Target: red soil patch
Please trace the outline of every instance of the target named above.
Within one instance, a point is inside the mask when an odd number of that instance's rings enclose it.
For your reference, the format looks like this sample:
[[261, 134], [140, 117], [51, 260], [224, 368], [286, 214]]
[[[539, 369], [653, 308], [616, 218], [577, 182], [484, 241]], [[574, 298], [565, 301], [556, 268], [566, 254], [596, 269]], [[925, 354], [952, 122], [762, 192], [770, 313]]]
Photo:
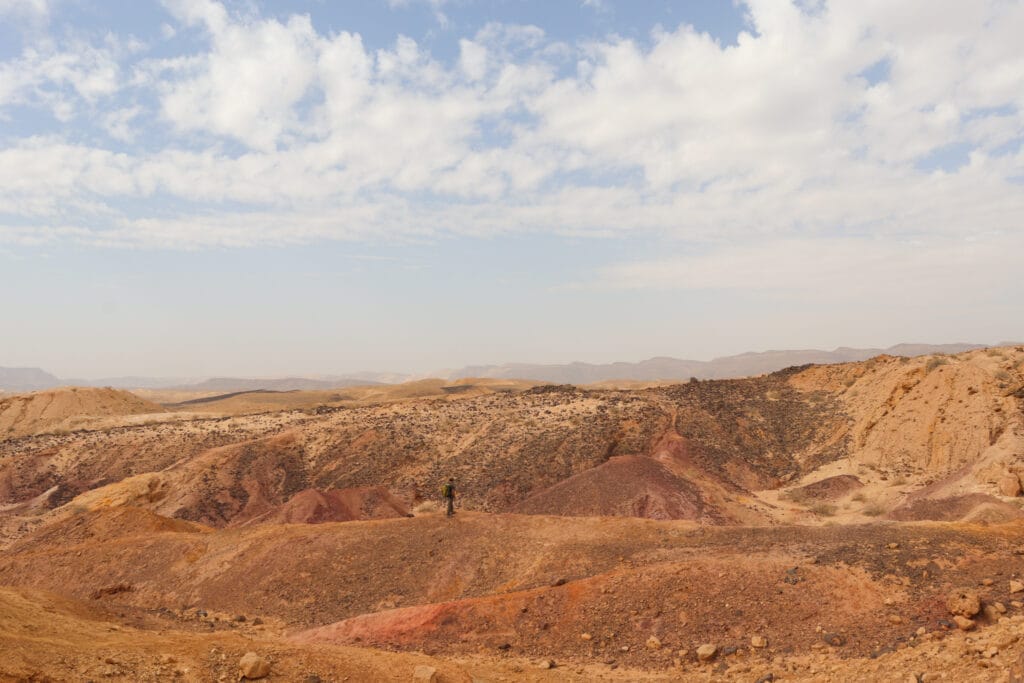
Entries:
[[324, 491], [309, 489], [299, 492], [284, 504], [266, 514], [248, 521], [243, 524], [264, 523], [278, 524], [283, 523], [314, 524], [319, 523], [392, 518], [410, 516], [410, 512], [402, 501], [382, 487], [358, 487], [360, 488], [334, 489]]
[[863, 483], [854, 475], [840, 475], [831, 477], [791, 490], [790, 497], [795, 501], [801, 502], [808, 501], [828, 501], [835, 500], [863, 487]]
[[900, 521], [958, 521], [981, 516], [978, 521], [1001, 522], [1024, 518], [1024, 510], [986, 494], [975, 493], [966, 495], [935, 499], [921, 499], [894, 510], [887, 515], [888, 519]]
[[571, 477], [530, 497], [515, 507], [515, 511], [527, 514], [552, 514], [566, 516], [621, 516], [657, 519], [700, 519], [707, 511], [700, 490], [691, 482], [675, 474], [661, 463], [649, 457], [635, 456], [618, 456], [599, 466]]

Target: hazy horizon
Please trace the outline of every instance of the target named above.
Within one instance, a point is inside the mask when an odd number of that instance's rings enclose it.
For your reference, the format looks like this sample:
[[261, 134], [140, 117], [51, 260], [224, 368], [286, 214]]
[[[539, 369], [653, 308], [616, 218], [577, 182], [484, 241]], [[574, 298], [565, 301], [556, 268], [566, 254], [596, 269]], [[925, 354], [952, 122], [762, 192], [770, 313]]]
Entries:
[[608, 365], [616, 363], [634, 364], [661, 358], [687, 361], [706, 362], [747, 354], [818, 352], [830, 353], [844, 349], [875, 349], [884, 350], [903, 344], [932, 346], [963, 345], [976, 345], [993, 347], [1022, 344], [1016, 340], [1002, 340], [995, 342], [979, 342], [959, 340], [951, 342], [898, 342], [894, 344], [858, 346], [841, 345], [828, 348], [802, 347], [761, 349], [753, 349], [699, 358], [690, 356], [663, 354], [632, 358], [617, 358], [605, 360], [584, 361], [573, 359], [555, 361], [506, 359], [501, 361], [460, 363], [426, 369], [380, 368], [365, 368], [340, 371], [284, 371], [276, 373], [247, 372], [229, 373], [216, 371], [204, 374], [155, 375], [143, 373], [121, 372], [92, 376], [80, 373], [60, 373], [39, 365], [17, 366], [0, 363], [0, 368], [32, 369], [37, 368], [54, 375], [60, 379], [94, 381], [99, 380], [135, 377], [158, 380], [162, 379], [198, 381], [214, 378], [278, 379], [291, 377], [311, 379], [365, 375], [394, 375], [414, 378], [435, 376], [452, 371], [475, 367], [491, 367], [509, 365], [533, 365], [558, 366], [579, 363], [594, 365]]
[[1024, 2], [904, 3], [608, 0], [486, 2], [470, 0], [371, 0], [355, 3], [182, 0], [88, 3], [70, 0], [0, 0], [0, 367], [39, 367], [66, 378], [336, 375], [367, 371], [417, 374], [468, 365], [634, 361], [661, 356], [699, 360], [765, 349], [885, 348], [903, 342], [945, 343], [1023, 340], [1024, 168]]

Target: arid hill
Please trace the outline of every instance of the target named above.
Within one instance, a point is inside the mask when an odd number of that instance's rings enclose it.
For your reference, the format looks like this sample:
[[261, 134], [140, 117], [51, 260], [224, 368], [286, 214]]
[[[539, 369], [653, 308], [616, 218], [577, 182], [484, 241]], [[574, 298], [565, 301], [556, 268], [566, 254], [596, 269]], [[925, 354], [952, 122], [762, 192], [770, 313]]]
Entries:
[[[151, 681], [174, 668], [153, 653], [158, 631], [198, 681], [233, 674], [209, 648], [238, 657], [242, 636], [274, 660], [281, 676], [379, 675], [384, 680], [409, 680], [414, 660], [432, 663], [446, 680], [498, 679], [583, 680], [756, 680], [769, 674], [796, 680], [885, 680], [929, 673], [961, 676], [950, 680], [1000, 680], [1024, 647], [1013, 635], [1024, 620], [1024, 524], [1020, 492], [1024, 461], [1024, 346], [911, 359], [884, 355], [865, 362], [792, 368], [761, 377], [616, 389], [473, 381], [362, 388], [355, 398], [203, 414], [185, 408], [134, 425], [132, 415], [94, 416], [85, 431], [40, 426], [0, 441], [0, 587], [18, 605], [50, 604], [57, 616], [53, 634], [117, 623], [122, 631], [103, 641], [126, 652], [105, 675], [81, 644], [67, 656], [95, 676]], [[37, 623], [0, 608], [0, 642], [21, 648], [15, 676], [68, 676], [45, 647], [28, 644], [17, 623]], [[438, 512], [438, 489], [449, 475], [457, 478], [458, 510], [453, 520]], [[978, 595], [976, 612], [952, 614], [946, 601], [952, 590]], [[711, 643], [716, 652], [701, 660], [697, 648]]]
[[103, 426], [103, 419], [165, 412], [161, 406], [144, 400], [126, 391], [104, 388], [68, 387], [0, 398], [0, 437], [8, 439], [54, 431], [64, 431]]

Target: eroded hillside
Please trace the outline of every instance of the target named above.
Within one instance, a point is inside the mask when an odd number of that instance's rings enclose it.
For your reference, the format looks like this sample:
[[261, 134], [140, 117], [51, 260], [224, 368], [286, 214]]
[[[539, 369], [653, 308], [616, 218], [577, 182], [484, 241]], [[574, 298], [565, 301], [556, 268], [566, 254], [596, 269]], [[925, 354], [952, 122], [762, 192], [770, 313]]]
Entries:
[[[478, 676], [561, 680], [756, 679], [762, 676], [871, 678], [896, 666], [901, 673], [948, 672], [997, 681], [1021, 652], [1014, 630], [1024, 618], [1020, 476], [1024, 470], [1024, 347], [915, 359], [882, 356], [863, 363], [796, 368], [751, 379], [656, 385], [633, 390], [521, 385], [462, 389], [420, 384], [365, 403], [328, 402], [295, 410], [220, 416], [182, 412], [136, 424], [123, 414], [78, 430], [50, 429], [0, 441], [0, 584], [19, 588], [10, 599], [34, 605], [49, 591], [63, 596], [54, 609], [87, 630], [105, 621], [134, 629], [119, 642], [131, 653], [104, 675], [138, 681], [176, 668], [151, 662], [154, 630], [170, 632], [195, 681], [228, 674], [229, 665], [195, 655], [208, 643], [237, 656], [236, 630], [275, 658], [282, 677], [305, 670], [339, 676], [348, 660], [386, 680], [407, 680], [414, 657], [384, 651], [429, 652], [444, 681]], [[961, 633], [945, 601], [950, 591], [974, 591], [980, 604]], [[28, 649], [15, 675], [62, 673], [44, 651]], [[452, 520], [437, 511], [438, 488], [449, 475], [457, 479], [459, 510]], [[0, 612], [0, 637], [24, 647], [12, 615]], [[711, 643], [716, 653], [702, 659], [697, 648]], [[952, 651], [957, 654], [941, 668], [930, 667]], [[345, 661], [346, 647], [361, 653]]]

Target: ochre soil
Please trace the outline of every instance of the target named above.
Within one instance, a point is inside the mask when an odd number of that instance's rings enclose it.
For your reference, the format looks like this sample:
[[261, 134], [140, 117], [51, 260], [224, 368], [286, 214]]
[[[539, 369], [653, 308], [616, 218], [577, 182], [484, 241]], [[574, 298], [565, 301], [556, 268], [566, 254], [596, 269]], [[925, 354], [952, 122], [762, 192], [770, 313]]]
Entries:
[[[1024, 515], [1017, 489], [1024, 470], [1024, 348], [1004, 348], [937, 358], [890, 358], [833, 366], [795, 368], [754, 379], [650, 385], [634, 390], [540, 386], [419, 383], [369, 399], [242, 415], [162, 413], [128, 395], [53, 396], [69, 409], [48, 413], [38, 397], [5, 397], [18, 410], [0, 447], [0, 680], [237, 680], [237, 658], [252, 649], [272, 662], [271, 680], [410, 680], [416, 665], [435, 667], [441, 681], [558, 680], [843, 680], [1007, 680], [1024, 646], [1018, 639], [1024, 618]], [[953, 590], [976, 592], [983, 607], [967, 633], [958, 629], [945, 601]], [[449, 475], [456, 477], [459, 507], [453, 519], [438, 512], [437, 491]], [[718, 649], [710, 661], [699, 661], [696, 649], [710, 643]]]

